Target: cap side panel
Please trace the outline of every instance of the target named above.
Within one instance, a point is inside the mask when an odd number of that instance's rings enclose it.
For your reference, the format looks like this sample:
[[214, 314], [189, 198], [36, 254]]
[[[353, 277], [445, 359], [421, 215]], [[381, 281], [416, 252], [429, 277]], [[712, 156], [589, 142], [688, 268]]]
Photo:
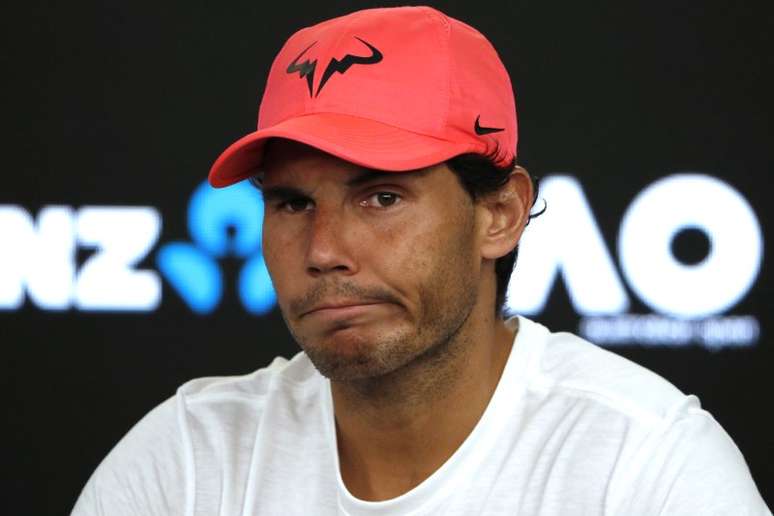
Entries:
[[452, 120], [451, 125], [466, 133], [481, 143], [483, 149], [480, 154], [495, 154], [495, 163], [501, 166], [508, 166], [515, 155], [516, 123], [512, 88], [505, 68], [491, 43], [478, 31], [454, 19], [451, 19], [451, 46], [450, 53], [454, 58], [455, 91], [452, 92], [452, 97], [460, 100], [452, 105]]

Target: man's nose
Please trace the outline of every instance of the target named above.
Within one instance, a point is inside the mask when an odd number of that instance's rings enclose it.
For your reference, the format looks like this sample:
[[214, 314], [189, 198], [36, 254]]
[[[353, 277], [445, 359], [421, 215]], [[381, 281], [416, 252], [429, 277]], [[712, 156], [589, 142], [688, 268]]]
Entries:
[[335, 272], [353, 275], [356, 271], [356, 263], [349, 242], [347, 225], [343, 216], [320, 210], [314, 212], [309, 230], [306, 260], [307, 272], [314, 276]]

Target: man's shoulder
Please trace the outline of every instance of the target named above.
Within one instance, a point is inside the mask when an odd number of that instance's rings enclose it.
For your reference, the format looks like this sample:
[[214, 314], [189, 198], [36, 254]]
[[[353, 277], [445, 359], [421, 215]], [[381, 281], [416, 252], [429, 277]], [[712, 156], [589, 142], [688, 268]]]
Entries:
[[527, 324], [536, 325], [532, 332], [543, 337], [538, 356], [534, 364], [531, 384], [532, 388], [587, 401], [605, 407], [629, 418], [645, 424], [656, 424], [675, 417], [677, 412], [703, 412], [696, 396], [685, 394], [668, 380], [651, 370], [624, 357], [568, 332], [552, 332], [540, 324], [527, 320]]
[[691, 514], [769, 514], [760, 498], [743, 457], [733, 441], [713, 417], [702, 408], [696, 396], [685, 394], [666, 379], [645, 367], [568, 332], [552, 332], [540, 324], [522, 318], [526, 347], [530, 348], [527, 385], [529, 405], [541, 416], [529, 419], [546, 422], [537, 426], [536, 432], [556, 432], [557, 428], [572, 428], [572, 436], [562, 440], [562, 454], [573, 457], [573, 481], [588, 488], [586, 492], [593, 493], [596, 485], [581, 473], [595, 470], [606, 471], [605, 503], [616, 514], [684, 514], [688, 507]]
[[[177, 393], [147, 413], [116, 445], [98, 467], [83, 490], [73, 514], [178, 514], [192, 498], [196, 486], [218, 482], [221, 475], [233, 475], [247, 470], [250, 453], [240, 454], [238, 450], [249, 450], [268, 406], [293, 407], [289, 412], [282, 407], [279, 411], [314, 417], [315, 412], [303, 409], [318, 402], [323, 392], [323, 379], [302, 352], [288, 360], [279, 356], [269, 365], [246, 375], [197, 378], [178, 387]], [[304, 421], [273, 418], [273, 424], [291, 430], [294, 422], [302, 429]], [[199, 470], [206, 470], [209, 476], [196, 479]], [[223, 474], [223, 468], [232, 468]]]
[[202, 403], [210, 400], [221, 401], [228, 399], [255, 402], [273, 395], [305, 396], [321, 385], [322, 378], [304, 353], [300, 352], [290, 359], [278, 356], [269, 365], [244, 375], [236, 376], [215, 376], [192, 379], [178, 388], [178, 396], [187, 403]]

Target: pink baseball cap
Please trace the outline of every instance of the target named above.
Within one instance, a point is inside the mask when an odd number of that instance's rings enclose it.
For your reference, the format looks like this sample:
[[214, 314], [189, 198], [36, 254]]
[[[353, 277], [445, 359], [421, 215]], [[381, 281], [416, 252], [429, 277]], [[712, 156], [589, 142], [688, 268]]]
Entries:
[[514, 95], [508, 73], [491, 43], [477, 30], [430, 7], [415, 6], [361, 10], [299, 30], [289, 38], [273, 62], [259, 110], [257, 130], [237, 140], [218, 157], [209, 172], [209, 183], [215, 187], [224, 187], [259, 173], [265, 141], [273, 137], [295, 140], [364, 167], [387, 171], [407, 171], [431, 166], [463, 153], [489, 154], [497, 166], [508, 166], [516, 155], [517, 125]]

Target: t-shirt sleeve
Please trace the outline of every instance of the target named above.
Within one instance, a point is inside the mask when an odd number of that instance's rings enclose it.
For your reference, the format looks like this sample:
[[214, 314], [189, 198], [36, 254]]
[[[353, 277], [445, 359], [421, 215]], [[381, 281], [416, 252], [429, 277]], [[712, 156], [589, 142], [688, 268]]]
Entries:
[[190, 475], [188, 471], [190, 463], [185, 430], [180, 419], [179, 404], [183, 402], [176, 396], [158, 406], [137, 423], [111, 451], [94, 472], [81, 493], [72, 512], [72, 516], [168, 516], [184, 514]]
[[761, 497], [745, 460], [737, 446], [721, 426], [708, 412], [699, 409], [684, 414], [671, 423], [654, 445], [645, 448], [648, 457], [643, 457], [643, 465], [630, 487], [630, 505], [626, 513], [639, 515], [688, 516], [703, 515], [768, 516], [772, 514]]

